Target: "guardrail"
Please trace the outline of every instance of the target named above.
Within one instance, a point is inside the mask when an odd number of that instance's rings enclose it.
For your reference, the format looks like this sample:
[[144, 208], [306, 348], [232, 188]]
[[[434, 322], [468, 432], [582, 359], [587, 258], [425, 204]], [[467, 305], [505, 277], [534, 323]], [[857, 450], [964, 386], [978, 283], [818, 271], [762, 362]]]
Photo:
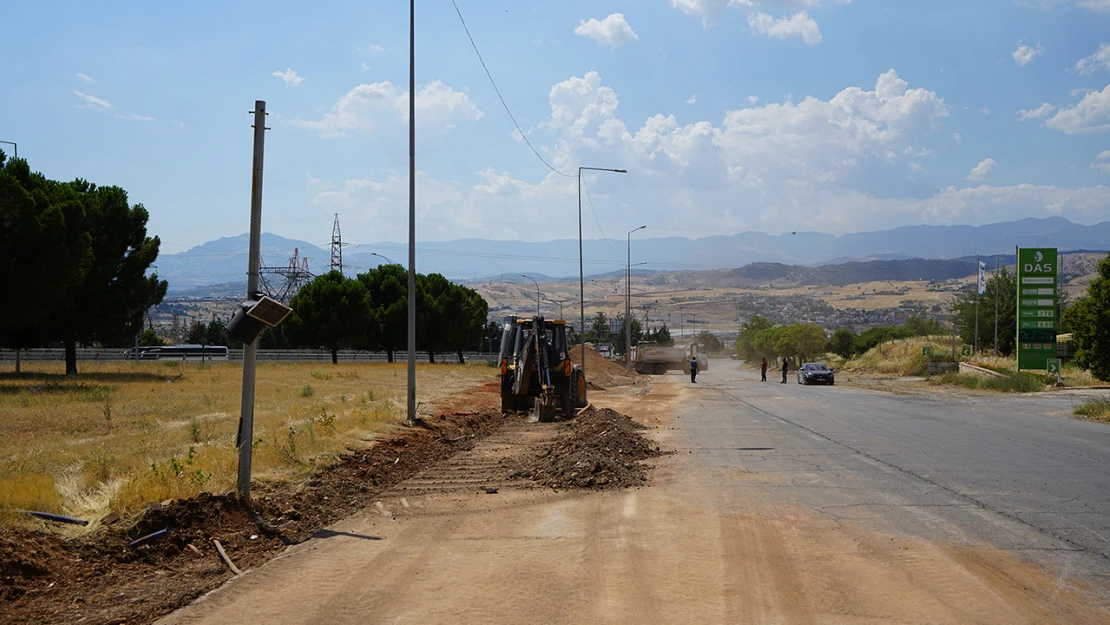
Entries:
[[[331, 352], [324, 350], [266, 350], [260, 349], [257, 353], [258, 360], [269, 362], [297, 362], [301, 361], [314, 362], [331, 362]], [[76, 350], [77, 360], [81, 362], [105, 362], [128, 361], [128, 352], [122, 348], [104, 349], [81, 348]], [[339, 350], [338, 355], [339, 362], [388, 362], [387, 353], [354, 350]], [[22, 350], [21, 357], [25, 362], [64, 361], [64, 349], [58, 348]], [[495, 362], [499, 354], [482, 352], [463, 352], [464, 359], [468, 362]], [[436, 361], [442, 363], [457, 362], [457, 354], [453, 352], [437, 353]], [[0, 350], [0, 362], [14, 362], [16, 355], [15, 350]], [[243, 349], [229, 350], [228, 360], [241, 362]], [[406, 351], [395, 352], [395, 362], [405, 362], [407, 357]], [[417, 352], [417, 362], [429, 362], [427, 352]]]

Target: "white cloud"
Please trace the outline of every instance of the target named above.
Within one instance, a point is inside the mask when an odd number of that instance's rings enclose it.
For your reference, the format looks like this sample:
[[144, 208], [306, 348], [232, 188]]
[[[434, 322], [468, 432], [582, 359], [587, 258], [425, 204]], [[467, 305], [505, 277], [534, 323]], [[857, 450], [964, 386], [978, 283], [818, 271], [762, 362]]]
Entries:
[[758, 103], [760, 99], [757, 95], [752, 95], [747, 98], [748, 103], [750, 104], [754, 106], [754, 105], [759, 104]]
[[363, 49], [372, 52], [381, 52], [385, 49], [381, 46], [373, 44], [370, 44]]
[[638, 39], [638, 35], [634, 32], [621, 13], [613, 13], [601, 20], [593, 18], [581, 21], [574, 31], [576, 35], [588, 37], [593, 39], [600, 44], [615, 48], [621, 45]]
[[363, 62], [362, 64], [361, 62], [361, 70], [364, 71], [369, 71], [372, 69], [371, 68], [367, 63]]
[[184, 127], [184, 123], [179, 121], [173, 120], [175, 121], [171, 121], [171, 124], [179, 128]]
[[[931, 153], [921, 143], [941, 130], [949, 108], [934, 91], [911, 87], [892, 70], [878, 77], [873, 87], [846, 87], [828, 100], [810, 97], [727, 111], [722, 119], [680, 124], [675, 116], [658, 114], [629, 125], [620, 117], [620, 96], [593, 71], [555, 84], [549, 92], [550, 116], [529, 135], [535, 145], [556, 167], [568, 171], [582, 162], [629, 169], [628, 176], [593, 176], [587, 181], [599, 218], [607, 232], [611, 224], [648, 221], [659, 232], [687, 233], [693, 223], [723, 233], [747, 230], [786, 231], [804, 228], [839, 234], [916, 223], [973, 225], [1058, 214], [1086, 224], [1101, 220], [1110, 201], [1110, 189], [1104, 186], [1069, 189], [1021, 184], [1002, 188], [976, 182], [975, 186], [938, 188], [916, 160]], [[448, 240], [471, 236], [541, 240], [577, 234], [573, 228], [536, 229], [528, 224], [550, 222], [549, 215], [574, 202], [575, 181], [550, 173], [537, 180], [522, 180], [510, 172], [486, 167], [464, 182], [417, 176], [421, 237], [425, 240]], [[382, 239], [403, 239], [406, 231], [407, 179], [396, 172], [381, 172], [334, 185], [308, 180], [315, 206], [365, 220]], [[992, 172], [998, 165], [981, 164], [976, 169]], [[515, 225], [503, 216], [513, 209]], [[601, 236], [589, 226], [586, 236]]]
[[157, 120], [154, 118], [149, 116], [145, 116], [134, 114], [123, 115], [121, 114], [116, 114], [115, 117], [126, 120], [137, 121], [146, 121], [151, 122]]
[[1091, 163], [1091, 167], [1097, 171], [1104, 174], [1110, 175], [1110, 149], [1102, 152], [1096, 157], [1096, 161]]
[[[356, 132], [371, 133], [383, 126], [395, 125], [408, 120], [408, 91], [400, 92], [391, 82], [384, 82], [357, 85], [346, 94], [319, 120], [291, 120], [291, 124], [316, 130], [326, 137], [343, 137]], [[465, 93], [454, 90], [438, 80], [418, 89], [415, 105], [417, 117], [422, 127], [430, 126], [442, 130], [449, 130], [461, 121], [476, 121], [484, 115]]]
[[686, 103], [691, 105], [696, 104], [698, 98], [697, 94], [693, 94], [691, 97], [686, 100]]
[[962, 137], [960, 133], [956, 131], [953, 135], [953, 138], [954, 142], [958, 144], [962, 142]]
[[1110, 11], [1110, 0], [1021, 0], [1022, 4], [1036, 8], [1048, 10], [1055, 6], [1065, 6], [1073, 4], [1079, 7], [1096, 11]]
[[997, 162], [992, 158], [987, 158], [978, 163], [970, 172], [966, 179], [970, 181], [977, 181], [993, 175], [997, 169]]
[[1046, 121], [1047, 126], [1070, 135], [1096, 133], [1110, 131], [1110, 84], [1101, 91], [1091, 91], [1075, 106], [1061, 107], [1054, 116]]
[[1078, 61], [1076, 65], [1076, 71], [1081, 75], [1090, 75], [1100, 71], [1110, 71], [1110, 44], [1102, 43], [1099, 47], [1097, 51], [1091, 55], [1083, 58]]
[[1045, 102], [1035, 109], [1024, 109], [1017, 112], [1018, 117], [1022, 122], [1030, 119], [1038, 119], [1046, 117], [1054, 111], [1056, 107], [1050, 103]]
[[296, 87], [304, 81], [304, 78], [298, 75], [296, 71], [288, 67], [284, 72], [280, 71], [275, 71], [272, 75], [284, 81], [287, 87]]
[[95, 80], [83, 73], [77, 73], [76, 76], [84, 82], [89, 83], [95, 83]]
[[1035, 47], [1031, 47], [1021, 42], [1018, 48], [1012, 54], [1013, 59], [1018, 65], [1023, 67], [1029, 64], [1038, 56], [1044, 52], [1043, 46], [1039, 43]]
[[768, 36], [783, 39], [796, 36], [801, 37], [806, 44], [813, 45], [822, 42], [822, 36], [817, 24], [806, 11], [801, 11], [786, 17], [775, 19], [769, 14], [757, 12], [748, 17], [749, 26], [757, 33]]
[[990, 112], [989, 108], [983, 107], [985, 108], [981, 108], [979, 112], [985, 116], [989, 116]]
[[751, 12], [763, 6], [800, 10], [814, 8], [827, 4], [847, 5], [851, 4], [852, 0], [670, 0], [670, 5], [688, 15], [699, 17], [702, 21], [704, 28], [714, 24], [727, 8], [732, 7]]
[[113, 104], [102, 99], [74, 90], [73, 93], [83, 100], [85, 104], [81, 106], [87, 108], [93, 108], [99, 110], [108, 110], [114, 108]]

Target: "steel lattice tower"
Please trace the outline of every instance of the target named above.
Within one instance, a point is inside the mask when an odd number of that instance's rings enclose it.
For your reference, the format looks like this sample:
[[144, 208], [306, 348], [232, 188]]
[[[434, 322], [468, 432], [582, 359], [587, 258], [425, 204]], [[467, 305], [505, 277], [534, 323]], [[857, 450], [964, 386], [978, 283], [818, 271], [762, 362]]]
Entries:
[[331, 244], [331, 257], [330, 266], [332, 271], [338, 270], [341, 274], [343, 270], [342, 251], [343, 245], [341, 235], [338, 213], [335, 216]]

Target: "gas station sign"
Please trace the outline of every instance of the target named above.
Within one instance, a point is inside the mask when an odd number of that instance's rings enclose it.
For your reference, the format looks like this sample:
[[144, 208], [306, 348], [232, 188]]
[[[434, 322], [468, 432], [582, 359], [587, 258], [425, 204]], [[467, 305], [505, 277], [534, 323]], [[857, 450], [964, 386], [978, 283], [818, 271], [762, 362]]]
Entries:
[[1017, 250], [1017, 368], [1045, 370], [1049, 359], [1056, 357], [1056, 347], [1058, 288], [1057, 276], [1058, 264], [1057, 248], [1031, 248]]

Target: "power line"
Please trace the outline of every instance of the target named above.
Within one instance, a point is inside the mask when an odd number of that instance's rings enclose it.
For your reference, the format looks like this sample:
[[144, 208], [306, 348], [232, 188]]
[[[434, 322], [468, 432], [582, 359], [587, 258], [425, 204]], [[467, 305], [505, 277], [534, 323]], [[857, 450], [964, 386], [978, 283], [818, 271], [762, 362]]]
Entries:
[[588, 201], [589, 204], [596, 223], [606, 244], [612, 251], [617, 252], [617, 250], [610, 245], [607, 237], [602, 229], [593, 204], [592, 203], [592, 198], [589, 192], [588, 186], [585, 182], [585, 177], [582, 181], [585, 188]]
[[483, 68], [504, 108], [509, 116], [520, 135], [536, 157], [549, 169], [553, 172], [559, 175], [574, 179], [575, 175], [565, 173], [555, 168], [544, 159], [530, 142], [527, 136], [523, 131], [513, 115], [495, 82], [467, 26], [456, 1], [451, 0], [462, 25]]

